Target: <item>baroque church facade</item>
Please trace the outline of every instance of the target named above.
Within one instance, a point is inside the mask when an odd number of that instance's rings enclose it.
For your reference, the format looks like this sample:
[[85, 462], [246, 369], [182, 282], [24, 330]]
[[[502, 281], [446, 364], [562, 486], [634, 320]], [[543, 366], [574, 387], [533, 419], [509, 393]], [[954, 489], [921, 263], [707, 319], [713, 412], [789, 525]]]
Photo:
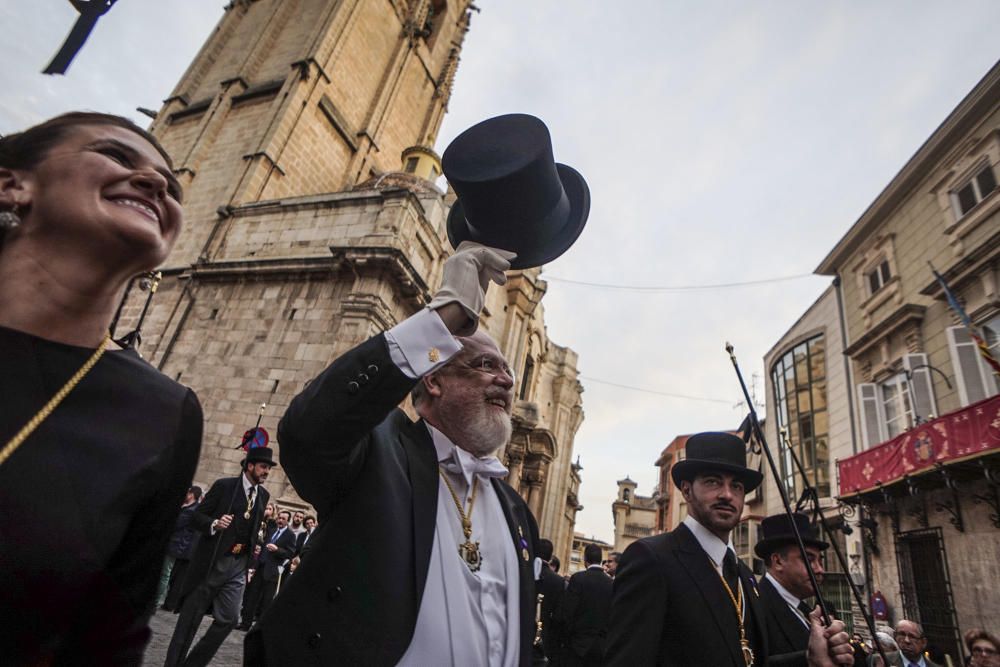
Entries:
[[[233, 0], [150, 127], [173, 157], [176, 174], [185, 187], [186, 228], [163, 269], [163, 277], [143, 323], [141, 352], [150, 363], [198, 392], [206, 418], [202, 453], [195, 479], [202, 485], [239, 471], [241, 434], [260, 420], [281, 460], [275, 426], [292, 398], [338, 355], [423, 308], [440, 281], [443, 263], [451, 252], [444, 225], [454, 195], [436, 187], [441, 164], [433, 148], [453, 87], [460, 53], [474, 7], [469, 0]], [[510, 272], [506, 286], [490, 288], [481, 325], [496, 339], [517, 374], [514, 435], [499, 457], [510, 469], [508, 481], [521, 493], [564, 562], [568, 561], [578, 503], [579, 466], [572, 463], [573, 440], [584, 416], [575, 352], [548, 339], [542, 302], [547, 286], [538, 268]], [[278, 467], [267, 482], [274, 499], [282, 506], [306, 507]], [[118, 333], [135, 326], [146, 297], [133, 289], [119, 321]]]

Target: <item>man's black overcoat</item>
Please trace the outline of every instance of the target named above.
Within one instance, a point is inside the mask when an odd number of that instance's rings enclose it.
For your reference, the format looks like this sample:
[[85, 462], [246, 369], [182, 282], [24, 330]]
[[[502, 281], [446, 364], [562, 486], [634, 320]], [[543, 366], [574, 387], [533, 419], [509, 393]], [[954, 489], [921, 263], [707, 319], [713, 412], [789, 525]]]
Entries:
[[[384, 336], [380, 334], [341, 356], [292, 401], [277, 429], [281, 464], [298, 494], [317, 509], [321, 527], [309, 541], [309, 553], [245, 641], [245, 665], [395, 665], [411, 643], [427, 575], [435, 529], [439, 478], [436, 451], [425, 424], [411, 420], [398, 407], [415, 384], [392, 363]], [[535, 629], [533, 563], [538, 536], [536, 522], [520, 496], [504, 482], [492, 480], [503, 510], [518, 559], [520, 596], [521, 664], [529, 665]]]
[[[714, 667], [746, 667], [739, 646], [739, 633], [735, 610], [710, 559], [686, 525], [682, 524], [673, 531], [639, 540], [630, 545], [620, 558], [614, 585], [614, 595], [606, 653], [606, 664], [627, 666], [644, 665], [678, 666], [707, 665]], [[740, 561], [739, 570], [754, 626], [746, 629], [755, 639], [755, 665], [764, 665], [767, 653], [765, 623], [753, 573]]]

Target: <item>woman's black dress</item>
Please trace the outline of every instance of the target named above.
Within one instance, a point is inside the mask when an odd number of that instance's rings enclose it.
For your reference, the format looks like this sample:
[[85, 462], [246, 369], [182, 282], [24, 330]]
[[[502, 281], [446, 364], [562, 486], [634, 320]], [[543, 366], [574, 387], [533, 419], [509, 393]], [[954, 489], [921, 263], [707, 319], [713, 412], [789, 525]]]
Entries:
[[[166, 547], [199, 456], [203, 420], [196, 394], [157, 371], [133, 351], [108, 351], [72, 392], [0, 468], [0, 662], [5, 664], [139, 665], [150, 633], [148, 626]], [[56, 343], [0, 326], [0, 447], [7, 443], [88, 359], [94, 350]]]

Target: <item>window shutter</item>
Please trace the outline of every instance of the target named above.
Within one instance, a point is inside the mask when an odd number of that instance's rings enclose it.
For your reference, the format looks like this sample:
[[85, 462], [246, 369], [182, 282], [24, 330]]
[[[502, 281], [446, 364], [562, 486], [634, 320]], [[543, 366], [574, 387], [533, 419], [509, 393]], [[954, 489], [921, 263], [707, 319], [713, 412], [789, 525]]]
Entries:
[[861, 383], [857, 385], [859, 405], [859, 413], [861, 417], [861, 427], [865, 450], [874, 446], [886, 439], [882, 436], [884, 420], [881, 415], [882, 411], [876, 384], [872, 383]]
[[912, 388], [913, 395], [912, 399], [915, 410], [915, 417], [919, 416], [923, 421], [927, 421], [938, 416], [937, 414], [930, 368], [928, 366], [927, 354], [908, 354], [903, 356], [903, 367], [910, 372], [910, 384]]
[[957, 326], [946, 329], [953, 367], [955, 371], [961, 404], [963, 407], [986, 398], [986, 384], [978, 351], [967, 330], [964, 326]]

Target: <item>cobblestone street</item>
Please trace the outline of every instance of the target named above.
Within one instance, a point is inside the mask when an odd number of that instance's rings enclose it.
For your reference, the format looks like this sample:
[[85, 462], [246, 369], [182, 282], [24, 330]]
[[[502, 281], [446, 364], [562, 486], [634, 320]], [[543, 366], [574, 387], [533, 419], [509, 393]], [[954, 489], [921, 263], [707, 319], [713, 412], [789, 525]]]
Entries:
[[[146, 651], [143, 662], [143, 667], [161, 667], [164, 662], [167, 650], [178, 616], [172, 613], [158, 610], [150, 622], [152, 637]], [[244, 631], [233, 630], [222, 645], [213, 660], [210, 664], [217, 667], [236, 667], [242, 665]], [[211, 617], [205, 615], [195, 639], [196, 643], [211, 623]]]

